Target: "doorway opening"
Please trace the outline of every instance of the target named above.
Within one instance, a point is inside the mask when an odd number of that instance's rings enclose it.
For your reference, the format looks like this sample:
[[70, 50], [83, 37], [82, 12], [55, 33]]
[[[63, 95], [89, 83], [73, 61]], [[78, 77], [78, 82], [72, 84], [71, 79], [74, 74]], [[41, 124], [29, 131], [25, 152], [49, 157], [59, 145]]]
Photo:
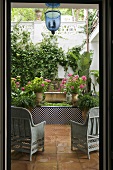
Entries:
[[[94, 90], [98, 92], [99, 92], [99, 86], [98, 82], [95, 81], [97, 77], [96, 78], [97, 73], [99, 76], [99, 24], [98, 26], [99, 22], [95, 27], [95, 23], [92, 24], [94, 24], [94, 28], [90, 31], [93, 31], [91, 32], [91, 36], [90, 38], [88, 37], [88, 44], [87, 43], [85, 44], [87, 45], [83, 47], [87, 50], [88, 49], [88, 45], [89, 44], [90, 44], [89, 47], [91, 47], [91, 50], [94, 50], [93, 56], [92, 69], [91, 68], [92, 72], [92, 79], [91, 88], [94, 92]], [[69, 34], [70, 31], [71, 33], [78, 30], [76, 30], [78, 25], [76, 22], [76, 27], [71, 25], [70, 27], [68, 23], [67, 25], [69, 26], [64, 26], [64, 32], [62, 31], [63, 33], [61, 34], [65, 34], [66, 30]], [[67, 45], [65, 42], [64, 49], [65, 49], [69, 48], [68, 44], [71, 44], [71, 41], [73, 44], [74, 40], [73, 38], [73, 43], [72, 41], [73, 33], [71, 38], [70, 33], [68, 37], [71, 39], [70, 43], [68, 41]], [[37, 26], [41, 25], [39, 24], [40, 23], [36, 24], [41, 21], [36, 21], [37, 22], [33, 23], [38, 25], [35, 26], [35, 24], [34, 26], [34, 32], [35, 34], [37, 30], [36, 31]], [[30, 35], [33, 37], [36, 42], [37, 38], [36, 35], [31, 34], [33, 35]], [[97, 163], [96, 161], [96, 166], [98, 170], [99, 167], [99, 162]], [[63, 148], [61, 147], [62, 143], [59, 143], [59, 149]], [[53, 128], [53, 131], [57, 130], [57, 126]], [[61, 72], [62, 68], [60, 68], [61, 70], [59, 71], [59, 75], [61, 75], [64, 73], [61, 74]], [[99, 154], [96, 154], [96, 156], [98, 159], [99, 161]], [[63, 45], [62, 41], [64, 40], [60, 41], [62, 40], [60, 39], [59, 43], [61, 42], [62, 46]], [[16, 163], [15, 166], [12, 162], [12, 167], [16, 167]], [[58, 165], [61, 166], [67, 166], [64, 164], [65, 165], [60, 164]], [[44, 158], [41, 157], [41, 159], [46, 159], [47, 157], [46, 158], [42, 157]], [[69, 145], [64, 142], [64, 145]], [[39, 40], [40, 42], [42, 41], [41, 38]], [[42, 31], [42, 29], [38, 29], [38, 30]], [[61, 125], [60, 128], [61, 129], [63, 129]], [[56, 144], [59, 141], [55, 141]], [[69, 151], [66, 151], [66, 155], [68, 152]], [[15, 4], [14, 2], [14, 4], [12, 3], [14, 6]], [[81, 24], [79, 20], [78, 22]], [[38, 33], [37, 35], [39, 35], [39, 31]], [[87, 42], [87, 39], [85, 36], [86, 40]], [[72, 20], [73, 18], [70, 17]], [[58, 152], [60, 153], [63, 151]], [[80, 32], [80, 30], [77, 31]], [[80, 36], [81, 35], [77, 36], [80, 37]], [[77, 40], [79, 39], [80, 40], [78, 37]], [[69, 129], [69, 127], [66, 128]], [[54, 157], [53, 154], [52, 157]], [[80, 26], [79, 28], [81, 29]], [[17, 55], [19, 54], [18, 52]], [[51, 136], [52, 138], [52, 133]], [[20, 23], [22, 23], [21, 21]], [[39, 38], [39, 36], [37, 37]], [[62, 133], [61, 131], [60, 133]], [[67, 18], [69, 17], [66, 18], [68, 20]], [[25, 26], [25, 23], [24, 24]], [[48, 130], [48, 127], [47, 128]], [[81, 165], [80, 166], [81, 168]]]

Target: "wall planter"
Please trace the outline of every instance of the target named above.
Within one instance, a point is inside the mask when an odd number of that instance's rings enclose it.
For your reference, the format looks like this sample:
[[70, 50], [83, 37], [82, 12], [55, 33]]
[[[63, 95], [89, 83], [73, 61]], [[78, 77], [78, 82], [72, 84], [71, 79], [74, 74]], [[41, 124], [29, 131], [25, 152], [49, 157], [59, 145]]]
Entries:
[[43, 93], [45, 94], [45, 102], [55, 103], [62, 102], [66, 102], [66, 94], [62, 92], [47, 92]]

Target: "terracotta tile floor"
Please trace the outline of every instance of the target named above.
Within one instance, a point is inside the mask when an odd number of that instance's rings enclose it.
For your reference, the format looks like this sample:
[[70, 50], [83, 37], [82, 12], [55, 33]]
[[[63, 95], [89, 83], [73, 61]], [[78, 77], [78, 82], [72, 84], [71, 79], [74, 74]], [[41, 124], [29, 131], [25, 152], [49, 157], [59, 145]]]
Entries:
[[46, 151], [42, 152], [41, 151], [36, 153], [32, 156], [32, 162], [29, 161], [29, 155], [24, 153], [22, 153], [12, 152], [11, 169], [12, 170], [99, 170], [99, 154], [98, 152], [94, 152], [90, 153], [90, 161], [85, 154], [80, 151], [77, 150], [71, 151], [70, 129], [70, 126], [68, 125], [46, 125], [45, 128], [45, 150]]

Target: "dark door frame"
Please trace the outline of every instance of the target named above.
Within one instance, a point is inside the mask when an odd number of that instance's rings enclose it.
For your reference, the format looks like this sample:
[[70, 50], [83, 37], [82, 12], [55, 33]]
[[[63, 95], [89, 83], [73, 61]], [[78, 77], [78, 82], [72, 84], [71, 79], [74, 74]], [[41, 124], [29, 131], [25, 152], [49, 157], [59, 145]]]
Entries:
[[[112, 41], [113, 35], [111, 32], [111, 4], [113, 8], [113, 6], [111, 0], [76, 0], [76, 2], [77, 3], [95, 4], [99, 4], [99, 25], [100, 23], [99, 30], [99, 58], [100, 80], [100, 88], [99, 86], [100, 94], [100, 145], [99, 170], [112, 170], [113, 168], [111, 156], [111, 137], [113, 137], [113, 136], [110, 130], [112, 126], [113, 129], [113, 124], [111, 120], [113, 117], [111, 113], [112, 113], [113, 109], [113, 82], [112, 77], [113, 69], [112, 64], [113, 58], [112, 60], [111, 54], [113, 51], [113, 45]], [[11, 2], [27, 2], [31, 3], [31, 1], [29, 0], [5, 0], [5, 3], [3, 0], [3, 8], [4, 10], [3, 15], [5, 15], [4, 19], [6, 23], [4, 23], [4, 30], [5, 28], [7, 29], [3, 31], [3, 34], [5, 41], [3, 41], [4, 46], [3, 53], [6, 57], [7, 58], [3, 58], [3, 62], [7, 62], [5, 68], [5, 64], [2, 70], [4, 75], [5, 72], [7, 75], [7, 81], [5, 78], [3, 82], [4, 83], [3, 90], [5, 96], [6, 94], [6, 98], [5, 99], [2, 95], [3, 100], [7, 106], [7, 109], [5, 105], [4, 104], [3, 111], [2, 115], [6, 109], [7, 113], [7, 136], [7, 158], [6, 163], [7, 161], [7, 166], [3, 165], [6, 169], [10, 170], [11, 160], [11, 155], [9, 154], [11, 149], [10, 144], [11, 144], [10, 139], [11, 129], [10, 125], [11, 123], [11, 119], [10, 121], [11, 116], [10, 111], [11, 113], [10, 105], [11, 107], [10, 97], [11, 99], [10, 90], [10, 25], [11, 17], [10, 19]], [[44, 1], [38, 0], [38, 3], [44, 3], [48, 1]], [[4, 141], [3, 150], [5, 150], [5, 138], [4, 136]], [[63, 0], [59, 1], [56, 1], [62, 3], [67, 3]], [[75, 3], [75, 1], [73, 0], [72, 0], [68, 3]], [[37, 0], [33, 0], [32, 3], [37, 3]], [[2, 126], [2, 133], [5, 132]], [[5, 124], [5, 119], [3, 119], [3, 120]], [[5, 159], [5, 156], [3, 156], [3, 159]], [[7, 90], [7, 93], [4, 91]], [[48, 2], [52, 2], [54, 1], [50, 1]], [[6, 35], [7, 32], [7, 37]]]

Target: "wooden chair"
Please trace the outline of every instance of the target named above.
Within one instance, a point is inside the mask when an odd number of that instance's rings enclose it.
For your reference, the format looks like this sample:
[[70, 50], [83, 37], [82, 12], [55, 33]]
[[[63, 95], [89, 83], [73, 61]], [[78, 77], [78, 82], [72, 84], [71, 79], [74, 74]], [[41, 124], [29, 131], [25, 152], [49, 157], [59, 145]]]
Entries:
[[90, 154], [88, 154], [92, 151], [99, 150], [99, 107], [93, 107], [95, 108], [91, 108], [87, 113], [86, 121], [83, 123], [85, 124], [83, 124], [70, 120], [71, 128], [71, 148], [73, 151], [73, 147], [77, 148], [87, 154], [87, 155], [90, 160]]
[[44, 126], [46, 123], [46, 121], [44, 121], [35, 125], [33, 122], [32, 116], [29, 110], [26, 109], [21, 107], [16, 107], [12, 106], [11, 109], [11, 149], [16, 151], [28, 153], [30, 154], [30, 161], [32, 161], [32, 155], [40, 149], [42, 149], [43, 152], [44, 150]]

